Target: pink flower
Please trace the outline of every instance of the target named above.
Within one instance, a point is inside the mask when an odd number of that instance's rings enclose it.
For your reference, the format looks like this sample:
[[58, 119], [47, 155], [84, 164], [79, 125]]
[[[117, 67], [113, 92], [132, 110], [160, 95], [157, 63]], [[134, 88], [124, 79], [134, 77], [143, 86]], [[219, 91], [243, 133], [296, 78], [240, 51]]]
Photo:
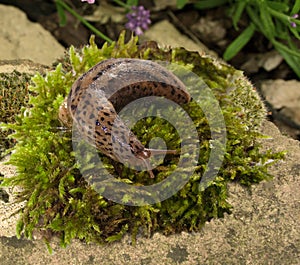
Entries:
[[[297, 26], [295, 22], [292, 22], [290, 23], [292, 27], [296, 28]], [[294, 14], [292, 17], [292, 18], [296, 19], [300, 16], [298, 14]]]
[[90, 4], [94, 4], [95, 2], [95, 0], [80, 0], [83, 2], [88, 2]]

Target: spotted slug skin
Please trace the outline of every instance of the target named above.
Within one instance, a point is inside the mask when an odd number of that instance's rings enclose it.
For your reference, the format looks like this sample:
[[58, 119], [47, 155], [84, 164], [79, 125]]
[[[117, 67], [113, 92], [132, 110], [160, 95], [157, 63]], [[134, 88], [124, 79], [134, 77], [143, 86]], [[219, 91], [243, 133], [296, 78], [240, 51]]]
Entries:
[[[150, 156], [160, 152], [160, 150], [154, 150], [145, 148], [137, 138], [119, 117], [118, 112], [129, 103], [137, 99], [148, 96], [159, 96], [164, 97], [181, 105], [189, 102], [191, 98], [183, 83], [171, 72], [153, 61], [137, 59], [120, 58], [122, 59], [110, 59], [100, 62], [78, 78], [72, 87], [69, 94], [60, 109], [59, 118], [66, 125], [70, 127], [74, 121], [80, 133], [90, 144], [94, 146], [102, 153], [117, 161], [124, 160], [131, 164], [142, 164], [150, 168], [148, 160]], [[167, 153], [176, 153], [172, 150], [168, 150]], [[153, 177], [152, 171], [149, 168], [149, 173]], [[114, 125], [113, 136], [112, 129]]]

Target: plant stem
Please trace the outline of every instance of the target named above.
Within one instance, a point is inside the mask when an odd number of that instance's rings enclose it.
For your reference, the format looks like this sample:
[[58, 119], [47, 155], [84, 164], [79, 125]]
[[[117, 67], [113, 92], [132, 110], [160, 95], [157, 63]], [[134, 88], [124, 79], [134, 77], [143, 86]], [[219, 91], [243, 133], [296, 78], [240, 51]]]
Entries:
[[278, 17], [276, 18], [283, 20], [281, 21], [287, 22], [289, 23], [294, 22], [298, 25], [300, 25], [300, 20], [294, 19], [291, 17], [275, 10], [269, 7], [268, 6], [268, 10], [274, 17]]
[[97, 29], [87, 21], [75, 11], [65, 3], [63, 1], [59, 0], [55, 0], [57, 4], [61, 5], [62, 7], [70, 13], [76, 18], [84, 25], [93, 32], [101, 38], [108, 42], [108, 43], [112, 43], [113, 41], [108, 37]]

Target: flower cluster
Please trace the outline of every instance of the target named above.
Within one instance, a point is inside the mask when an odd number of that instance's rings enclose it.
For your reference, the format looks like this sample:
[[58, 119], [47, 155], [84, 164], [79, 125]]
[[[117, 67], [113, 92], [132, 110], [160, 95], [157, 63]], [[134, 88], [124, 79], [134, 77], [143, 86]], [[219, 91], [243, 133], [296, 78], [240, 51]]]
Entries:
[[143, 30], [144, 30], [148, 29], [148, 25], [151, 24], [150, 15], [150, 11], [145, 9], [143, 6], [133, 6], [132, 8], [132, 12], [128, 13], [126, 16], [128, 19], [128, 23], [126, 23], [125, 27], [130, 30], [134, 32], [135, 32], [136, 35], [140, 35], [143, 34]]
[[[294, 14], [292, 17], [292, 18], [296, 19], [300, 16], [298, 14]], [[291, 22], [291, 26], [295, 28], [297, 27], [295, 26], [297, 26], [295, 22]]]

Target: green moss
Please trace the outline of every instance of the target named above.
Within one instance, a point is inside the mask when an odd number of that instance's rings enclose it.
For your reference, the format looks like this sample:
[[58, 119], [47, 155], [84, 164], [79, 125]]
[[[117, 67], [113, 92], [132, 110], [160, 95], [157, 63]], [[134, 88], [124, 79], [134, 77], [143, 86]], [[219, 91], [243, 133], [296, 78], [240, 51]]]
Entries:
[[[32, 75], [22, 73], [15, 71], [11, 73], [0, 73], [0, 123], [15, 123], [15, 118], [20, 112], [21, 107], [27, 104], [29, 96], [28, 85], [30, 84]], [[5, 154], [7, 149], [11, 148], [15, 143], [15, 139], [8, 139], [7, 136], [12, 133], [12, 130], [4, 131], [0, 128], [0, 158]]]
[[[182, 48], [163, 50], [150, 43], [139, 46], [136, 37], [125, 43], [123, 33], [117, 42], [99, 49], [91, 38], [90, 45], [77, 52], [71, 47], [69, 60], [57, 66], [55, 71], [49, 72], [45, 78], [39, 74], [32, 78], [33, 85], [29, 87], [35, 96], [30, 96], [29, 103], [31, 107], [24, 107], [14, 124], [1, 125], [16, 132], [13, 136], [18, 142], [9, 162], [17, 167], [17, 176], [4, 180], [3, 185], [17, 185], [23, 187], [18, 199], [28, 201], [21, 213], [17, 228], [18, 237], [22, 233], [31, 238], [34, 228], [42, 232], [49, 230], [60, 237], [62, 246], [69, 244], [73, 238], [79, 238], [89, 242], [110, 242], [120, 239], [128, 230], [134, 237], [142, 229], [145, 235], [150, 235], [157, 230], [167, 234], [183, 231], [199, 231], [205, 222], [213, 218], [223, 217], [225, 213], [230, 213], [231, 206], [227, 201], [227, 183], [233, 180], [247, 186], [271, 178], [267, 170], [270, 163], [264, 163], [271, 159], [277, 160], [283, 157], [283, 153], [262, 152], [257, 139], [261, 137], [259, 127], [265, 116], [265, 109], [254, 89], [241, 72], [226, 64], [206, 56], [201, 56], [197, 53], [189, 52]], [[183, 188], [169, 199], [154, 204], [136, 207], [115, 203], [102, 197], [94, 188], [97, 184], [97, 179], [102, 177], [91, 172], [94, 186], [89, 185], [80, 172], [94, 169], [93, 156], [86, 157], [89, 167], [79, 170], [71, 144], [72, 133], [68, 128], [63, 128], [58, 119], [58, 109], [76, 78], [98, 62], [111, 57], [126, 57], [170, 61], [185, 66], [201, 77], [211, 89], [219, 102], [226, 125], [227, 140], [224, 160], [217, 177], [204, 188], [199, 191], [199, 182], [207, 166], [212, 144], [217, 145], [217, 141], [212, 143], [208, 119], [194, 101], [184, 107], [196, 126], [200, 141], [200, 155], [196, 169]], [[150, 179], [147, 172], [136, 172], [100, 154], [106, 167], [120, 182], [133, 183], [133, 187], [154, 184], [168, 177], [176, 167], [177, 157], [170, 157], [154, 171], [156, 178]], [[178, 148], [180, 140], [173, 126], [164, 120], [149, 117], [138, 122], [134, 128], [135, 134], [146, 145], [153, 136], [162, 136], [170, 149]], [[121, 200], [126, 203], [132, 199], [131, 193], [124, 194], [120, 193]], [[50, 241], [49, 233], [45, 233], [45, 239]], [[210, 108], [211, 101], [203, 102]], [[193, 84], [193, 78], [187, 82]]]

